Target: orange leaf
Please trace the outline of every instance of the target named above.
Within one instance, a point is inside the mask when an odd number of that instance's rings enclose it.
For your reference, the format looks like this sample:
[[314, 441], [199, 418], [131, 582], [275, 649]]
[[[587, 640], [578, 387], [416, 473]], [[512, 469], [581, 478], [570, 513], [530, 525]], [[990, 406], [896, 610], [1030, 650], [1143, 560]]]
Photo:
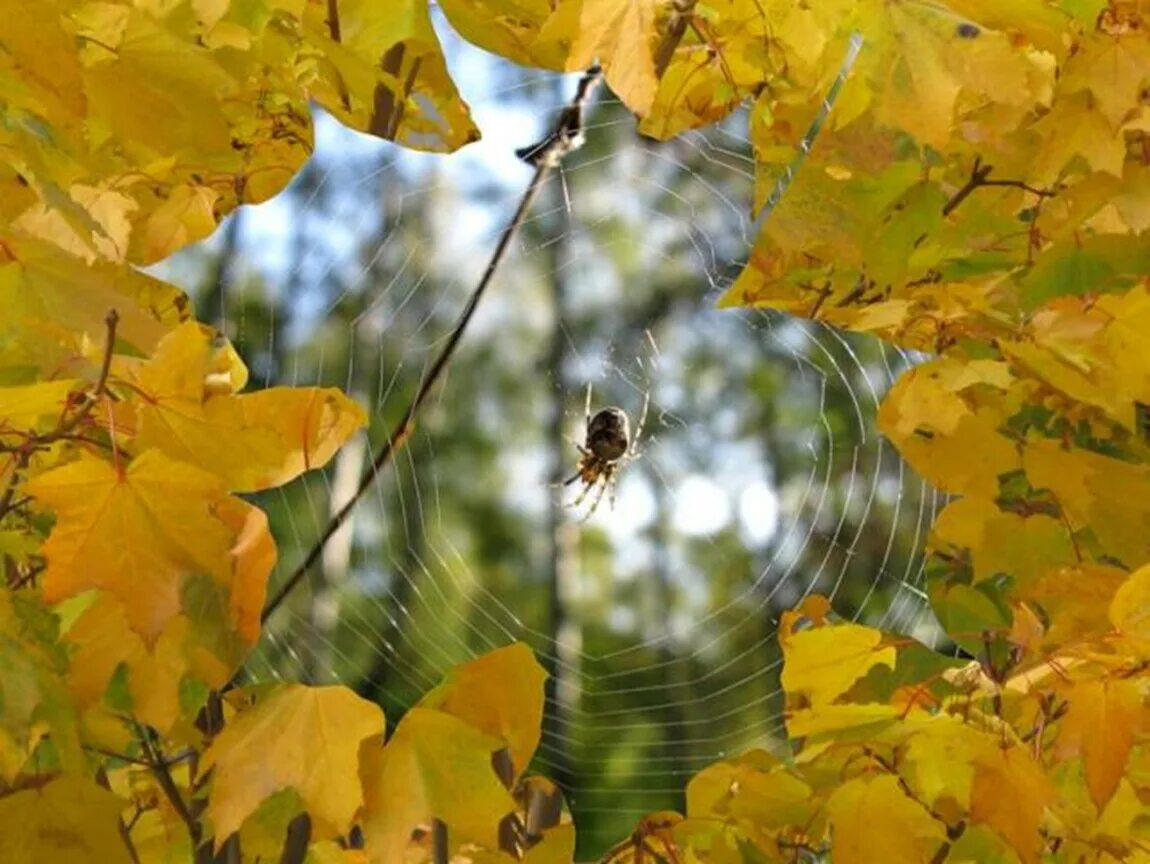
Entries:
[[1069, 702], [1069, 709], [1059, 731], [1058, 748], [1061, 755], [1081, 753], [1085, 766], [1087, 786], [1094, 802], [1101, 812], [1116, 790], [1121, 777], [1138, 728], [1143, 722], [1143, 702], [1139, 681], [1130, 679], [1079, 681], [1063, 694]]
[[972, 821], [988, 825], [1013, 847], [1024, 864], [1036, 864], [1043, 842], [1039, 829], [1046, 806], [1052, 799], [1052, 790], [1039, 765], [1021, 747], [1013, 746], [1005, 749], [997, 748], [977, 762], [971, 792], [970, 814]]
[[[56, 510], [57, 522], [43, 549], [48, 562], [43, 581], [44, 599], [51, 604], [95, 587], [105, 589], [120, 599], [133, 629], [152, 645], [169, 621], [182, 611], [181, 592], [187, 575], [205, 574], [230, 587], [233, 581], [233, 547], [237, 538], [231, 524], [220, 519], [215, 508], [229, 506], [219, 479], [195, 467], [176, 462], [154, 449], [137, 456], [125, 469], [88, 455], [32, 479], [24, 487], [39, 503]], [[266, 580], [268, 563], [266, 558], [246, 568], [244, 576], [247, 581]], [[238, 629], [249, 634], [258, 626], [258, 610], [247, 609]]]

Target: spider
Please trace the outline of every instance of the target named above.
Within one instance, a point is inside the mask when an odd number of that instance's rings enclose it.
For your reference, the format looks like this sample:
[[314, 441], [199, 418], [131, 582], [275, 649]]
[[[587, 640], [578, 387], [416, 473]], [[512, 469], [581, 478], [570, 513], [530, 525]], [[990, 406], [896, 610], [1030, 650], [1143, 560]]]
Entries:
[[583, 443], [573, 442], [581, 455], [576, 472], [561, 485], [567, 486], [580, 480], [583, 484], [581, 492], [568, 506], [576, 509], [597, 486], [598, 491], [582, 521], [589, 519], [600, 503], [605, 492], [609, 491], [612, 510], [615, 504], [615, 489], [618, 471], [627, 463], [638, 457], [637, 443], [642, 433], [649, 405], [649, 392], [645, 395], [635, 434], [631, 437], [629, 417], [620, 407], [608, 406], [591, 415], [591, 386], [588, 384], [585, 411], [585, 434]]

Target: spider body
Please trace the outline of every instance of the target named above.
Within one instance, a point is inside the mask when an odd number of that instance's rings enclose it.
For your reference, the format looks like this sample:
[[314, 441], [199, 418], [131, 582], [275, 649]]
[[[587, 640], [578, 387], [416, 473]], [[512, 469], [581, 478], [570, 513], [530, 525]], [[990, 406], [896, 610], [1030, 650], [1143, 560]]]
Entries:
[[612, 508], [615, 500], [615, 485], [618, 472], [624, 464], [639, 456], [635, 446], [645, 420], [649, 400], [645, 399], [634, 437], [632, 439], [629, 418], [622, 408], [611, 406], [602, 409], [592, 416], [590, 412], [591, 390], [588, 386], [584, 440], [582, 444], [574, 442], [581, 456], [575, 473], [564, 482], [565, 487], [579, 481], [584, 485], [581, 492], [569, 506], [578, 507], [594, 489], [599, 489], [583, 519], [588, 519], [598, 506], [605, 492], [610, 491]]
[[614, 462], [625, 456], [630, 445], [630, 426], [627, 414], [621, 409], [613, 406], [602, 409], [591, 418], [587, 425], [585, 447], [595, 457], [605, 464]]

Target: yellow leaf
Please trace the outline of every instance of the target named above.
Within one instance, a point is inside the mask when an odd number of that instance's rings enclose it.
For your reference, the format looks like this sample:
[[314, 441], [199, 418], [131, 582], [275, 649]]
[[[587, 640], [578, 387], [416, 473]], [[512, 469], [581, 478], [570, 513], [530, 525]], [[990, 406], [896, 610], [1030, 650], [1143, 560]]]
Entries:
[[941, 713], [920, 724], [908, 738], [905, 747], [906, 767], [902, 770], [909, 784], [918, 798], [933, 808], [939, 800], [954, 801], [963, 811], [969, 806], [976, 762], [989, 756], [998, 746], [998, 739], [979, 730], [956, 716]]
[[303, 16], [305, 38], [321, 53], [314, 61], [316, 73], [309, 86], [310, 95], [325, 108], [351, 127], [418, 149], [449, 151], [478, 139], [479, 134], [446, 69], [446, 65], [424, 0], [390, 0], [384, 4], [373, 0], [308, 0]]
[[64, 776], [51, 781], [42, 787], [19, 791], [0, 799], [0, 860], [25, 864], [129, 864], [131, 859], [120, 835], [120, 812], [125, 803], [109, 792], [86, 780]]
[[[95, 587], [107, 590], [122, 601], [132, 628], [152, 645], [169, 621], [182, 611], [181, 594], [187, 575], [207, 574], [229, 588], [236, 577], [232, 552], [237, 533], [213, 511], [227, 499], [218, 479], [195, 467], [174, 461], [154, 449], [135, 457], [125, 468], [84, 454], [74, 462], [35, 477], [23, 488], [40, 503], [55, 510], [57, 522], [43, 549], [48, 562], [43, 578], [44, 599], [51, 604]], [[240, 575], [249, 580], [266, 580], [268, 572], [250, 567]], [[246, 621], [236, 625], [249, 628], [259, 624]]]
[[816, 739], [824, 735], [832, 736], [849, 731], [853, 736], [863, 730], [876, 732], [903, 719], [901, 710], [894, 706], [875, 703], [860, 704], [818, 704], [811, 708], [791, 711], [786, 715], [786, 728], [789, 736], [798, 739]]
[[556, 8], [543, 0], [441, 0], [439, 6], [454, 28], [469, 42], [520, 64], [560, 71], [564, 69], [569, 46], [578, 25], [578, 4], [562, 3]]
[[61, 4], [54, 2], [27, 4], [19, 0], [0, 0], [0, 15], [5, 22], [20, 22], [20, 26], [6, 27], [4, 33], [5, 65], [12, 64], [31, 91], [46, 120], [64, 127], [78, 125], [86, 106], [80, 79], [80, 66], [76, 55], [74, 36], [64, 25], [61, 15]]
[[209, 187], [182, 184], [170, 191], [166, 201], [154, 210], [148, 218], [143, 230], [141, 259], [146, 262], [156, 261], [169, 255], [183, 247], [210, 235], [216, 227], [217, 219], [214, 208], [220, 194]]
[[1122, 177], [1126, 151], [1123, 133], [1113, 128], [1107, 118], [1095, 107], [1092, 95], [1085, 92], [1056, 100], [1049, 113], [1040, 119], [1032, 129], [1041, 136], [1042, 147], [1033, 164], [1034, 178], [1041, 184], [1053, 183], [1073, 159], [1080, 156], [1095, 170], [1106, 172], [1118, 178]]
[[1144, 565], [1130, 575], [1115, 593], [1109, 608], [1109, 619], [1113, 627], [1125, 635], [1150, 642], [1150, 565]]
[[507, 743], [517, 777], [526, 768], [539, 742], [543, 717], [545, 671], [536, 660], [531, 650], [522, 642], [489, 653], [473, 661], [455, 667], [448, 674], [445, 681], [421, 699], [419, 705], [425, 708], [437, 709], [457, 717], [482, 732]]
[[809, 785], [764, 751], [747, 752], [734, 759], [715, 763], [699, 772], [688, 784], [686, 794], [688, 815], [692, 818], [751, 819], [773, 828], [781, 828], [790, 824], [802, 824], [810, 817], [813, 791]]
[[653, 51], [657, 37], [655, 16], [656, 0], [581, 0], [582, 6], [578, 29], [566, 67], [570, 71], [585, 69], [597, 58], [602, 64], [608, 84], [632, 111], [644, 116], [650, 110], [658, 87]]
[[270, 795], [285, 788], [295, 789], [320, 831], [345, 835], [363, 800], [357, 773], [359, 744], [369, 737], [382, 734], [384, 719], [381, 709], [342, 687], [308, 687], [292, 684], [278, 687], [229, 723], [204, 754], [204, 770], [215, 769], [207, 812], [214, 828], [217, 849]]
[[[0, 778], [9, 782], [16, 777], [43, 736], [47, 733], [51, 738], [62, 767], [69, 771], [83, 770], [84, 760], [77, 736], [74, 709], [68, 698], [62, 674], [66, 666], [64, 653], [55, 640], [55, 620], [29, 592], [1, 592], [0, 597], [0, 666], [4, 671], [0, 684]], [[0, 856], [0, 860], [20, 860]]]
[[13, 433], [18, 433], [23, 436], [38, 431], [47, 431], [54, 427], [68, 405], [70, 395], [83, 389], [82, 383], [77, 380], [61, 380], [57, 381], [46, 381], [19, 387], [0, 388], [0, 438]]
[[335, 388], [273, 388], [249, 394], [218, 393], [216, 382], [222, 375], [245, 380], [247, 375], [215, 365], [220, 354], [206, 330], [191, 321], [174, 330], [162, 340], [153, 357], [134, 374], [136, 386], [147, 398], [133, 404], [139, 415], [136, 447], [154, 447], [175, 458], [216, 474], [230, 491], [255, 491], [282, 485], [305, 471], [324, 466], [339, 447], [367, 421], [362, 409]]
[[492, 754], [503, 748], [503, 743], [480, 732], [453, 715], [417, 706], [406, 714], [385, 747], [375, 740], [364, 741], [360, 757], [360, 772], [364, 793], [363, 827], [370, 861], [384, 864], [402, 860], [413, 829], [435, 817], [447, 823], [453, 841], [470, 840], [491, 848], [498, 848], [498, 824], [516, 806], [492, 767]]
[[[27, 210], [13, 224], [31, 235], [47, 240], [90, 264], [99, 259], [118, 262], [124, 261], [128, 252], [131, 229], [130, 214], [139, 207], [133, 198], [117, 190], [76, 184], [69, 189], [66, 196], [61, 192], [58, 199], [43, 190], [41, 201]], [[69, 218], [79, 212], [80, 218]], [[67, 197], [67, 201], [58, 200]]]
[[878, 630], [850, 623], [844, 623], [787, 634], [782, 640], [784, 657], [782, 686], [790, 698], [801, 697], [809, 704], [830, 703], [844, 693], [860, 678], [876, 665], [894, 667], [896, 658], [895, 647], [881, 645], [883, 634]]
[[1137, 111], [1140, 89], [1145, 81], [1150, 64], [1150, 43], [1136, 27], [1126, 32], [1107, 33], [1097, 32], [1084, 34], [1075, 44], [1075, 50], [1068, 59], [1060, 77], [1060, 89], [1068, 94], [1084, 89], [1115, 131]]
[[528, 849], [523, 858], [523, 864], [568, 864], [575, 860], [576, 840], [575, 826], [571, 822], [544, 829], [542, 839], [535, 845]]
[[1038, 831], [1046, 808], [1053, 797], [1052, 789], [1040, 766], [1019, 745], [1003, 748], [996, 748], [976, 762], [970, 802], [970, 816], [973, 822], [988, 825], [1014, 848], [1023, 864], [1037, 864], [1044, 841]]
[[[1076, 531], [1089, 527], [1108, 556], [1116, 562], [1127, 567], [1136, 566], [1150, 558], [1150, 468], [1083, 449], [1064, 448], [1060, 442], [1049, 439], [1027, 441], [1023, 456], [1023, 463], [1031, 485], [1037, 489], [1048, 489], [1053, 493], [1070, 527]], [[1116, 489], [1122, 489], [1121, 497], [1114, 494]]]
[[1054, 568], [1032, 583], [1020, 586], [1013, 596], [1041, 607], [1049, 624], [1043, 643], [1048, 647], [1063, 645], [1101, 636], [1109, 629], [1106, 613], [1127, 574], [1117, 568], [1093, 564], [1084, 564], [1079, 566]]
[[0, 323], [0, 361], [6, 366], [25, 366], [36, 362], [36, 368], [55, 377], [61, 364], [73, 361], [82, 336], [94, 345], [103, 345], [106, 338], [105, 319], [110, 308], [118, 312], [117, 341], [146, 353], [152, 350], [166, 331], [190, 315], [187, 299], [180, 290], [129, 268], [106, 264], [89, 266], [49, 243], [22, 235], [16, 236], [0, 228], [0, 307], [7, 312]]
[[1001, 510], [993, 500], [974, 496], [968, 496], [948, 504], [934, 524], [930, 543], [932, 549], [939, 550], [949, 547], [969, 550], [973, 560], [975, 581], [981, 581], [1002, 573], [1012, 575], [1020, 586], [1028, 585], [1055, 568], [1073, 563], [1076, 559], [1072, 540], [1064, 523], [1043, 513], [1024, 516]]
[[908, 797], [900, 787], [898, 778], [889, 774], [872, 778], [864, 777], [848, 781], [836, 789], [827, 803], [831, 824], [835, 864], [869, 864], [878, 860], [888, 864], [918, 864], [932, 860], [937, 850], [946, 840], [946, 829], [922, 805]]
[[998, 494], [998, 476], [1018, 468], [1021, 462], [1015, 445], [998, 431], [1005, 421], [994, 409], [979, 405], [977, 395], [1003, 390], [1011, 379], [1004, 363], [980, 361], [969, 367], [957, 358], [946, 357], [916, 368], [902, 376], [883, 401], [879, 411], [879, 429], [897, 444], [905, 457], [918, 471], [945, 491], [994, 499]]
[[[759, 0], [707, 0], [676, 14], [688, 22], [659, 80], [653, 103], [640, 124], [642, 134], [665, 140], [688, 130], [720, 121], [761, 89], [774, 70], [783, 65], [773, 55], [778, 42], [772, 43], [772, 37], [778, 35], [772, 25], [785, 14], [764, 7]], [[661, 47], [670, 36], [671, 22], [662, 27]], [[806, 31], [813, 40], [822, 35], [812, 27]], [[671, 21], [675, 20], [676, 13], [672, 7]]]
[[[100, 592], [62, 637], [72, 648], [68, 678], [69, 686], [78, 705], [84, 707], [100, 702], [116, 669], [123, 663], [128, 671], [128, 687], [131, 694], [133, 716], [168, 736], [181, 719], [180, 689], [185, 676], [193, 671], [191, 656], [213, 647], [202, 643], [194, 637], [189, 619], [183, 615], [173, 618], [150, 649], [130, 627], [121, 602], [110, 593]], [[226, 683], [230, 673], [230, 668], [222, 673], [200, 677], [207, 686], [217, 688]], [[202, 658], [195, 671], [203, 670]]]
[[1086, 779], [1092, 800], [1101, 812], [1114, 794], [1120, 780], [1137, 731], [1144, 725], [1144, 706], [1139, 682], [1131, 679], [1078, 681], [1062, 692], [1069, 703], [1069, 709], [1059, 728], [1057, 745], [1060, 755], [1080, 753], [1085, 763]]
[[860, 4], [857, 22], [871, 50], [860, 61], [860, 74], [865, 74], [876, 83], [874, 111], [881, 120], [916, 137], [920, 141], [944, 152], [951, 143], [957, 115], [962, 112], [967, 98], [976, 104], [985, 100], [1025, 106], [1037, 95], [1030, 82], [1031, 66], [1028, 49], [1014, 44], [1007, 34], [973, 24], [941, 5], [906, 1], [905, 3]]

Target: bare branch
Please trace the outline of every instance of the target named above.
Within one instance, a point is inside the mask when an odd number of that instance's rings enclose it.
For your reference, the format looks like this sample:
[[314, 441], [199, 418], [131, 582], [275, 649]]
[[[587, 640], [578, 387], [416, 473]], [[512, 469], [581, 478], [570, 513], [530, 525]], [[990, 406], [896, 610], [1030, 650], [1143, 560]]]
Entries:
[[373, 485], [382, 469], [389, 464], [413, 432], [417, 414], [447, 369], [479, 303], [506, 255], [513, 238], [524, 221], [530, 206], [552, 168], [581, 141], [581, 124], [573, 126], [573, 116], [578, 118], [580, 110], [601, 78], [601, 69], [592, 66], [584, 75], [571, 102], [559, 115], [552, 133], [541, 145], [537, 158], [533, 159], [536, 169], [510, 222], [504, 230], [488, 263], [442, 350], [421, 382], [406, 410], [373, 458], [350, 499], [333, 516], [302, 562], [266, 604], [261, 614], [261, 622], [266, 622], [320, 558], [327, 543], [348, 518], [367, 490]]

